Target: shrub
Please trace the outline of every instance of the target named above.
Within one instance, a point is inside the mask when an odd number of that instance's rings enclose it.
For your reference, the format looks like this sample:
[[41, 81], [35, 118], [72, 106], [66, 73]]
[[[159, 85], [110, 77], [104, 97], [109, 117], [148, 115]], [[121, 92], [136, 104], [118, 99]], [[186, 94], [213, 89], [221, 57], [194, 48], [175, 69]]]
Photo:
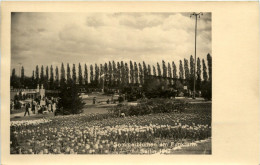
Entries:
[[137, 106], [131, 106], [124, 104], [120, 104], [112, 109], [112, 112], [113, 110], [114, 114], [119, 115], [122, 113], [123, 113], [127, 116], [131, 116], [136, 115], [136, 116], [149, 114], [156, 113], [160, 113], [179, 112], [183, 112], [185, 108], [189, 107], [188, 106], [188, 103], [182, 100], [175, 100], [167, 99], [158, 98], [154, 99], [144, 99], [139, 102]]

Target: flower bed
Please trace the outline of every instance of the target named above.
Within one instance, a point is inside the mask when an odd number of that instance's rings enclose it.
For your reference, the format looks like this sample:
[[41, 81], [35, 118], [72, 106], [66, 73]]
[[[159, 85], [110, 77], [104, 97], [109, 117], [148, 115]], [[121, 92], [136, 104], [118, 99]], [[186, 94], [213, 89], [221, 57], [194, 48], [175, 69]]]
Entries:
[[152, 154], [159, 153], [170, 154], [184, 147], [195, 146], [202, 141], [211, 138], [211, 114], [206, 112], [200, 112], [198, 113], [163, 113], [138, 116], [128, 116], [124, 118], [116, 118], [107, 114], [89, 115], [84, 114], [55, 117], [48, 120], [29, 122], [23, 122], [27, 124], [13, 124], [11, 127], [11, 153], [14, 154]]

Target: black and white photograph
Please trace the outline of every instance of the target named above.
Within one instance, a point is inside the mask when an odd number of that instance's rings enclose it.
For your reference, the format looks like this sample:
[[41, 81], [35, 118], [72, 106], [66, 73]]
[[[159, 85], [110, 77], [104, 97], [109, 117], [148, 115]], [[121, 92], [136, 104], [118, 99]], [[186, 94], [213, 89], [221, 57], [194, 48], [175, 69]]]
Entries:
[[179, 154], [186, 155], [191, 154], [212, 155], [212, 107], [212, 12], [200, 12], [87, 12], [83, 13], [69, 12], [11, 12], [11, 54], [10, 77], [10, 154], [114, 154], [155, 155], [159, 154], [170, 155]]

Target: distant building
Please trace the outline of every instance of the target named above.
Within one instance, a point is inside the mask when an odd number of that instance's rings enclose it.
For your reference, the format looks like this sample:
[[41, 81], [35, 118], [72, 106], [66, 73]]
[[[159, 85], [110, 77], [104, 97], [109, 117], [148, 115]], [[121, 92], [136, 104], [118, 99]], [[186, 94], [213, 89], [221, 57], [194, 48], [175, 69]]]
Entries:
[[39, 86], [39, 84], [38, 84], [36, 89], [12, 89], [11, 87], [11, 93], [10, 91], [11, 96], [10, 94], [11, 99], [14, 99], [15, 95], [19, 95], [19, 94], [27, 96], [29, 98], [36, 98], [40, 96], [40, 98], [41, 98], [45, 97], [45, 93], [46, 91], [43, 86], [42, 84], [40, 89]]

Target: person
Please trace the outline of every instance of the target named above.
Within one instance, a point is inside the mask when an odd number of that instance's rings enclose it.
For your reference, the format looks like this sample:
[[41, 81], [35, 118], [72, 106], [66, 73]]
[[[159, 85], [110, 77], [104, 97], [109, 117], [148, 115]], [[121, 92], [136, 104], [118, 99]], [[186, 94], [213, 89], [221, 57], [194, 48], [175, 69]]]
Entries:
[[52, 110], [51, 106], [52, 108], [52, 103], [49, 103], [48, 107], [48, 111], [51, 112]]
[[36, 101], [34, 106], [35, 108], [34, 109], [34, 113], [38, 113], [38, 105]]
[[107, 104], [111, 103], [110, 102], [109, 98], [107, 101]]
[[56, 114], [56, 103], [54, 102], [52, 106], [52, 108], [55, 116]]
[[34, 115], [35, 113], [35, 104], [33, 100], [32, 101], [32, 111]]
[[93, 100], [93, 104], [97, 103], [96, 102], [96, 97], [94, 97]]
[[29, 107], [30, 109], [30, 105], [31, 104], [27, 103], [25, 109], [26, 109], [25, 112], [24, 116], [26, 116], [27, 111], [29, 116], [30, 116]]

